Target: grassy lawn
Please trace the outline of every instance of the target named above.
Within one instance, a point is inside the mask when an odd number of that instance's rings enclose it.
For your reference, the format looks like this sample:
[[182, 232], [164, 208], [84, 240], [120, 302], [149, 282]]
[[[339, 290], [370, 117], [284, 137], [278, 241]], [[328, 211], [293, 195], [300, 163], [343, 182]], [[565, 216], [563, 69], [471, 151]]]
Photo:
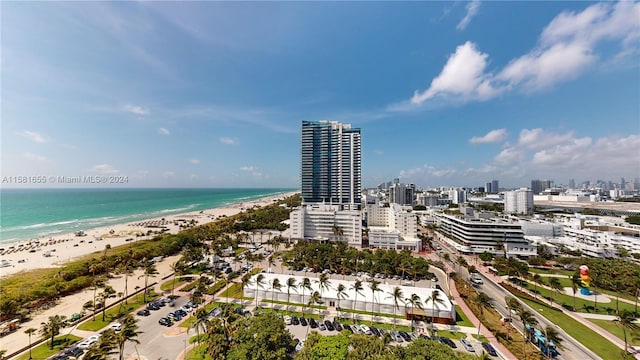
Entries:
[[211, 356], [207, 354], [206, 348], [206, 344], [202, 344], [197, 346], [187, 353], [185, 360], [214, 360]]
[[621, 352], [619, 348], [597, 333], [569, 316], [541, 301], [537, 301], [531, 300], [527, 297], [520, 296], [519, 294], [514, 294], [553, 323], [559, 326], [569, 335], [604, 359], [618, 359]]
[[[611, 301], [607, 303], [598, 302], [597, 307], [598, 305], [597, 311], [589, 310], [585, 310], [588, 308], [592, 308], [596, 305], [594, 301], [585, 300], [576, 295], [575, 303], [576, 307], [575, 310], [579, 312], [595, 312], [605, 314], [614, 314], [616, 307], [616, 299], [610, 299]], [[567, 295], [561, 292], [556, 296], [555, 292], [545, 288], [537, 287], [539, 295], [553, 298], [554, 303], [565, 304], [573, 307], [573, 296]], [[635, 310], [634, 304], [630, 304], [620, 301], [618, 305], [620, 310], [626, 309], [632, 312]], [[527, 288], [531, 289], [533, 288], [533, 284], [529, 284]], [[604, 296], [597, 297], [600, 299], [606, 298]]]
[[[623, 341], [624, 341], [624, 336], [622, 327], [615, 322], [614, 321], [597, 319], [588, 319], [588, 321], [592, 322], [597, 325], [614, 335]], [[627, 328], [627, 341], [629, 345], [640, 345], [640, 337], [634, 340], [630, 333], [630, 332]]]
[[[63, 349], [68, 347], [72, 344], [82, 339], [81, 338], [73, 335], [62, 335], [54, 338], [54, 347], [52, 351], [50, 348], [50, 341], [47, 341], [33, 348], [32, 349], [32, 359], [45, 359], [50, 357], [54, 355]], [[20, 360], [29, 360], [29, 353], [28, 351], [15, 359]]]
[[[112, 307], [105, 312], [105, 321], [102, 321], [102, 312], [96, 314], [96, 320], [92, 322], [91, 318], [78, 326], [78, 330], [93, 331], [97, 331], [103, 328], [113, 321], [125, 314], [135, 311], [145, 305], [143, 295], [142, 293], [129, 299], [127, 304], [122, 303]], [[159, 296], [152, 292], [147, 298], [147, 302]]]
[[[171, 280], [166, 281], [160, 285], [160, 289], [163, 291], [171, 291], [173, 284], [173, 279], [169, 279]], [[182, 278], [179, 278], [175, 280], [175, 284], [174, 288], [177, 288], [186, 283], [187, 283], [186, 279]]]
[[251, 297], [247, 297], [243, 296], [243, 293], [241, 283], [233, 283], [233, 284], [226, 289], [226, 290], [219, 294], [220, 299], [221, 298], [231, 298], [247, 300], [252, 300], [255, 298]]
[[471, 322], [458, 305], [456, 305], [456, 325], [461, 326], [474, 327], [474, 326]]
[[483, 335], [478, 336], [477, 334], [472, 334], [472, 336], [473, 338], [482, 342], [489, 342], [487, 338]]
[[560, 269], [542, 269], [530, 267], [528, 271], [532, 273], [545, 274], [552, 274], [563, 275], [567, 277], [572, 277], [575, 272], [575, 271]]

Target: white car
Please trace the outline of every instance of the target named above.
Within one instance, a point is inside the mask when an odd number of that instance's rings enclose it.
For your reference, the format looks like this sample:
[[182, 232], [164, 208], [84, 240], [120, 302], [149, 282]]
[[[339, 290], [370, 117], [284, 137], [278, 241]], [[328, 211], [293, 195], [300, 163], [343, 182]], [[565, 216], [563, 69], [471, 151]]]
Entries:
[[367, 325], [360, 325], [360, 329], [362, 332], [363, 333], [367, 335], [371, 335], [372, 333], [370, 329]]
[[99, 335], [93, 335], [78, 344], [77, 347], [84, 349], [89, 347], [98, 341], [100, 337]]
[[284, 315], [284, 319], [285, 325], [291, 325], [292, 321], [292, 320], [291, 316], [287, 316], [289, 315], [285, 316]]
[[355, 334], [362, 334], [363, 332], [360, 326], [361, 325], [351, 325], [351, 328]]
[[471, 343], [467, 340], [465, 339], [461, 339], [460, 341], [463, 346], [464, 346], [467, 351], [471, 352], [475, 352], [475, 350]]
[[107, 329], [112, 329], [117, 332], [121, 331], [121, 324], [119, 323], [113, 323], [109, 325]]

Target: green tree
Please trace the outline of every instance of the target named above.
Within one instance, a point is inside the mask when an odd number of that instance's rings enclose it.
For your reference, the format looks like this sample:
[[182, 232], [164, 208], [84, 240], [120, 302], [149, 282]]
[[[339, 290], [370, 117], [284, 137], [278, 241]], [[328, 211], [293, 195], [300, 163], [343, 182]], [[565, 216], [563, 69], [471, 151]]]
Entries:
[[571, 310], [575, 311], [576, 310], [576, 306], [575, 302], [576, 298], [576, 294], [578, 290], [581, 285], [581, 281], [580, 274], [577, 272], [571, 276], [571, 284], [573, 296], [573, 309]]
[[307, 359], [322, 360], [346, 359], [348, 351], [349, 338], [343, 334], [339, 334], [334, 336], [323, 336], [316, 332], [312, 332], [308, 336], [302, 351], [295, 356], [294, 359], [302, 360]]
[[60, 330], [63, 326], [64, 321], [67, 317], [60, 315], [55, 315], [49, 317], [47, 322], [42, 322], [40, 332], [44, 336], [42, 337], [50, 338], [50, 349], [53, 349], [54, 343], [54, 339], [60, 332]]
[[[557, 347], [555, 348], [561, 348], [563, 340], [560, 336], [558, 331], [557, 331], [555, 327], [551, 326], [546, 326], [545, 329], [545, 337], [547, 341], [547, 344], [552, 343]], [[551, 357], [551, 347], [547, 345], [547, 352], [546, 354], [548, 359], [552, 358]]]
[[[308, 303], [309, 308], [315, 304], [320, 305], [323, 303], [322, 298], [319, 292], [318, 291], [314, 291], [309, 298]], [[321, 314], [321, 309], [322, 308], [318, 307], [318, 318], [320, 322]]]
[[296, 290], [297, 288], [296, 279], [293, 277], [289, 277], [291, 278], [288, 278], [286, 283], [287, 289], [287, 311], [289, 311], [290, 299], [290, 295], [291, 289], [292, 289]]
[[136, 344], [141, 343], [137, 340], [137, 336], [142, 333], [138, 329], [137, 321], [134, 317], [127, 313], [120, 321], [121, 325], [121, 331], [116, 334], [116, 342], [118, 346], [119, 354], [119, 360], [123, 360], [124, 354], [124, 347], [127, 342], [132, 342]]
[[143, 303], [147, 303], [148, 281], [148, 277], [153, 277], [159, 273], [156, 267], [154, 262], [146, 259], [144, 259], [143, 262], [144, 273], [143, 274], [144, 278], [144, 282]]
[[632, 334], [636, 333], [640, 328], [640, 327], [636, 322], [636, 317], [634, 313], [628, 310], [624, 309], [619, 314], [617, 319], [618, 325], [622, 327], [624, 340], [625, 344], [625, 355], [628, 350], [628, 341], [627, 334], [628, 332]]
[[369, 282], [369, 289], [371, 290], [372, 294], [371, 318], [372, 323], [373, 321], [374, 317], [374, 313], [375, 307], [374, 309], [375, 301], [375, 293], [381, 291], [379, 287], [380, 282], [372, 278]]
[[[484, 318], [484, 309], [488, 309], [491, 308], [492, 299], [485, 293], [481, 292], [476, 295], [474, 302], [477, 307], [480, 314], [480, 318]], [[480, 330], [482, 324], [480, 320], [478, 328], [478, 337], [480, 334]]]
[[[534, 327], [538, 322], [533, 313], [527, 310], [523, 307], [518, 308], [518, 314], [520, 318], [524, 325], [528, 325], [532, 327]], [[526, 345], [528, 337], [525, 331], [525, 335], [523, 337], [523, 354], [526, 360]]]
[[258, 288], [263, 288], [264, 286], [264, 275], [261, 273], [257, 275], [255, 280], [256, 288], [255, 295], [256, 305], [256, 309], [258, 306]]
[[114, 297], [115, 297], [116, 293], [116, 292], [112, 287], [107, 285], [99, 295], [99, 299], [102, 306], [102, 321], [105, 322], [106, 320], [106, 303], [107, 299]]
[[534, 287], [534, 297], [537, 298], [538, 291], [537, 290], [537, 286], [540, 285], [544, 285], [544, 281], [540, 274], [536, 273], [533, 275]]
[[479, 254], [478, 258], [479, 257], [482, 261], [488, 262], [492, 260], [494, 256], [493, 255], [492, 253], [488, 251], [484, 251], [483, 253]]
[[175, 281], [177, 276], [183, 274], [185, 270], [186, 270], [182, 261], [176, 261], [170, 265], [170, 269], [171, 269], [173, 273], [173, 277], [171, 291], [171, 295], [173, 296], [174, 295]]
[[435, 318], [435, 311], [438, 307], [438, 304], [443, 305], [445, 301], [441, 294], [441, 291], [440, 291], [436, 289], [432, 289], [431, 295], [426, 298], [425, 301], [425, 305], [426, 303], [427, 307], [430, 301], [432, 305], [431, 330], [435, 333], [435, 324], [434, 326]]
[[355, 322], [355, 307], [357, 303], [357, 298], [358, 294], [363, 295], [361, 292], [364, 288], [361, 280], [357, 279], [356, 280], [352, 285], [351, 284], [350, 290], [354, 290], [355, 294], [355, 298], [353, 304], [353, 310], [354, 310], [353, 315], [353, 319]]
[[249, 320], [240, 319], [238, 329], [233, 337], [233, 342], [226, 358], [229, 360], [281, 360], [287, 359], [286, 350], [286, 346], [291, 343], [292, 339], [283, 322], [273, 313], [266, 313], [260, 316], [253, 317]]
[[32, 334], [36, 333], [37, 331], [37, 329], [33, 328], [29, 328], [25, 330], [24, 333], [28, 335], [29, 345], [29, 360], [33, 359], [32, 358], [31, 339]]
[[340, 283], [337, 288], [336, 295], [338, 299], [338, 308], [340, 308], [340, 303], [342, 299], [347, 298], [346, 286], [344, 284]]
[[85, 360], [106, 360], [111, 359], [111, 355], [117, 354], [117, 345], [116, 334], [113, 329], [109, 329], [104, 331], [98, 341], [98, 342], [89, 347], [83, 358]]
[[272, 288], [272, 304], [274, 300], [275, 290], [276, 290], [280, 291], [282, 288], [282, 284], [281, 284], [279, 279], [277, 277], [273, 279], [271, 284]]
[[559, 291], [563, 289], [562, 285], [560, 281], [557, 277], [551, 277], [549, 281], [549, 286], [555, 291], [556, 299], [557, 301], [557, 298]]
[[206, 329], [206, 325], [208, 322], [207, 317], [208, 319], [208, 313], [204, 308], [201, 308], [197, 309], [194, 316], [195, 316], [194, 320], [191, 325], [188, 329], [187, 332], [193, 327], [196, 331], [196, 343], [200, 343], [200, 329]]
[[[304, 293], [305, 295], [305, 290], [307, 290], [311, 291], [312, 289], [310, 278], [304, 277], [300, 286], [302, 289], [302, 303], [305, 304]], [[304, 308], [301, 313], [302, 316], [304, 316]]]
[[403, 295], [404, 297], [402, 290], [397, 285], [392, 291], [388, 293], [391, 296], [387, 297], [393, 299], [394, 305], [394, 317], [393, 328], [395, 329], [397, 321], [395, 318], [396, 314], [396, 312], [399, 308], [399, 304], [403, 299]]
[[229, 349], [229, 335], [223, 323], [223, 320], [214, 318], [210, 323], [207, 329], [206, 350], [208, 355], [209, 355], [214, 359], [224, 359]]
[[405, 303], [407, 303], [411, 305], [411, 331], [413, 331], [414, 325], [414, 310], [416, 307], [423, 311], [422, 301], [419, 295], [412, 293], [410, 297], [406, 299], [405, 298]]

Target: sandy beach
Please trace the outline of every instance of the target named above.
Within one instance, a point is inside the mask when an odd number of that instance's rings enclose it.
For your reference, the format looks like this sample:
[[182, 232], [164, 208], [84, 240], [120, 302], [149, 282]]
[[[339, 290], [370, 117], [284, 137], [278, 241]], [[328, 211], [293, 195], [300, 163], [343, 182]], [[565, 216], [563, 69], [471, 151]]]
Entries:
[[171, 215], [139, 221], [84, 230], [84, 236], [78, 236], [74, 233], [61, 234], [44, 239], [27, 241], [3, 246], [4, 250], [0, 251], [0, 278], [14, 274], [21, 271], [41, 268], [56, 267], [74, 259], [95, 252], [104, 251], [107, 245], [114, 247], [126, 244], [130, 241], [137, 241], [152, 238], [165, 229], [165, 233], [178, 233], [181, 228], [194, 221], [199, 225], [211, 222], [222, 216], [231, 216], [256, 205], [263, 206], [296, 193], [291, 192], [258, 199], [253, 201], [235, 204], [223, 207]]
[[[200, 211], [184, 213], [168, 216], [112, 226], [96, 228], [85, 231], [86, 236], [77, 236], [73, 233], [53, 237], [37, 244], [33, 242], [22, 242], [23, 246], [14, 245], [14, 252], [6, 248], [0, 259], [11, 263], [9, 267], [0, 268], [0, 275], [7, 276], [20, 271], [33, 269], [59, 266], [70, 260], [97, 251], [103, 251], [107, 243], [114, 247], [127, 243], [127, 238], [136, 241], [149, 238], [145, 236], [134, 236], [139, 232], [156, 231], [164, 227], [168, 228], [170, 233], [177, 233], [180, 229], [180, 225], [195, 219], [199, 225], [213, 221], [222, 215], [231, 216], [256, 205], [265, 206], [275, 201], [296, 194], [292, 192], [267, 197], [252, 201]], [[28, 345], [28, 338], [23, 331], [30, 327], [39, 328], [41, 322], [45, 321], [49, 316], [60, 314], [68, 316], [81, 310], [83, 304], [92, 299], [92, 292], [87, 290], [62, 298], [56, 305], [48, 309], [31, 314], [31, 321], [22, 323], [20, 329], [3, 337], [0, 341], [0, 348], [10, 353]], [[157, 264], [158, 275], [152, 280], [157, 282], [161, 278], [171, 274], [171, 264], [179, 259], [180, 255], [168, 257]], [[138, 269], [129, 279], [129, 288], [133, 290], [137, 286], [143, 286], [142, 270]], [[124, 276], [117, 276], [108, 280], [108, 284], [117, 289], [122, 289], [124, 285]], [[110, 299], [107, 304], [112, 303], [118, 299]], [[48, 252], [53, 256], [42, 256]], [[34, 248], [36, 252], [29, 252]], [[156, 291], [160, 291], [158, 284]], [[96, 239], [102, 236], [102, 240]]]

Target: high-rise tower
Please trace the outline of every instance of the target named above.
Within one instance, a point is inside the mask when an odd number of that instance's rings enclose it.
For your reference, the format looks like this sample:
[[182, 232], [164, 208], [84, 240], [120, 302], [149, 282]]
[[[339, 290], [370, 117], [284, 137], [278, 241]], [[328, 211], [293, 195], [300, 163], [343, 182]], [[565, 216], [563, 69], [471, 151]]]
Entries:
[[350, 124], [344, 124], [334, 121], [303, 121], [301, 139], [301, 171], [302, 197], [303, 203], [318, 203], [322, 202], [337, 204], [360, 204], [361, 198], [361, 136], [359, 128], [352, 128]]

